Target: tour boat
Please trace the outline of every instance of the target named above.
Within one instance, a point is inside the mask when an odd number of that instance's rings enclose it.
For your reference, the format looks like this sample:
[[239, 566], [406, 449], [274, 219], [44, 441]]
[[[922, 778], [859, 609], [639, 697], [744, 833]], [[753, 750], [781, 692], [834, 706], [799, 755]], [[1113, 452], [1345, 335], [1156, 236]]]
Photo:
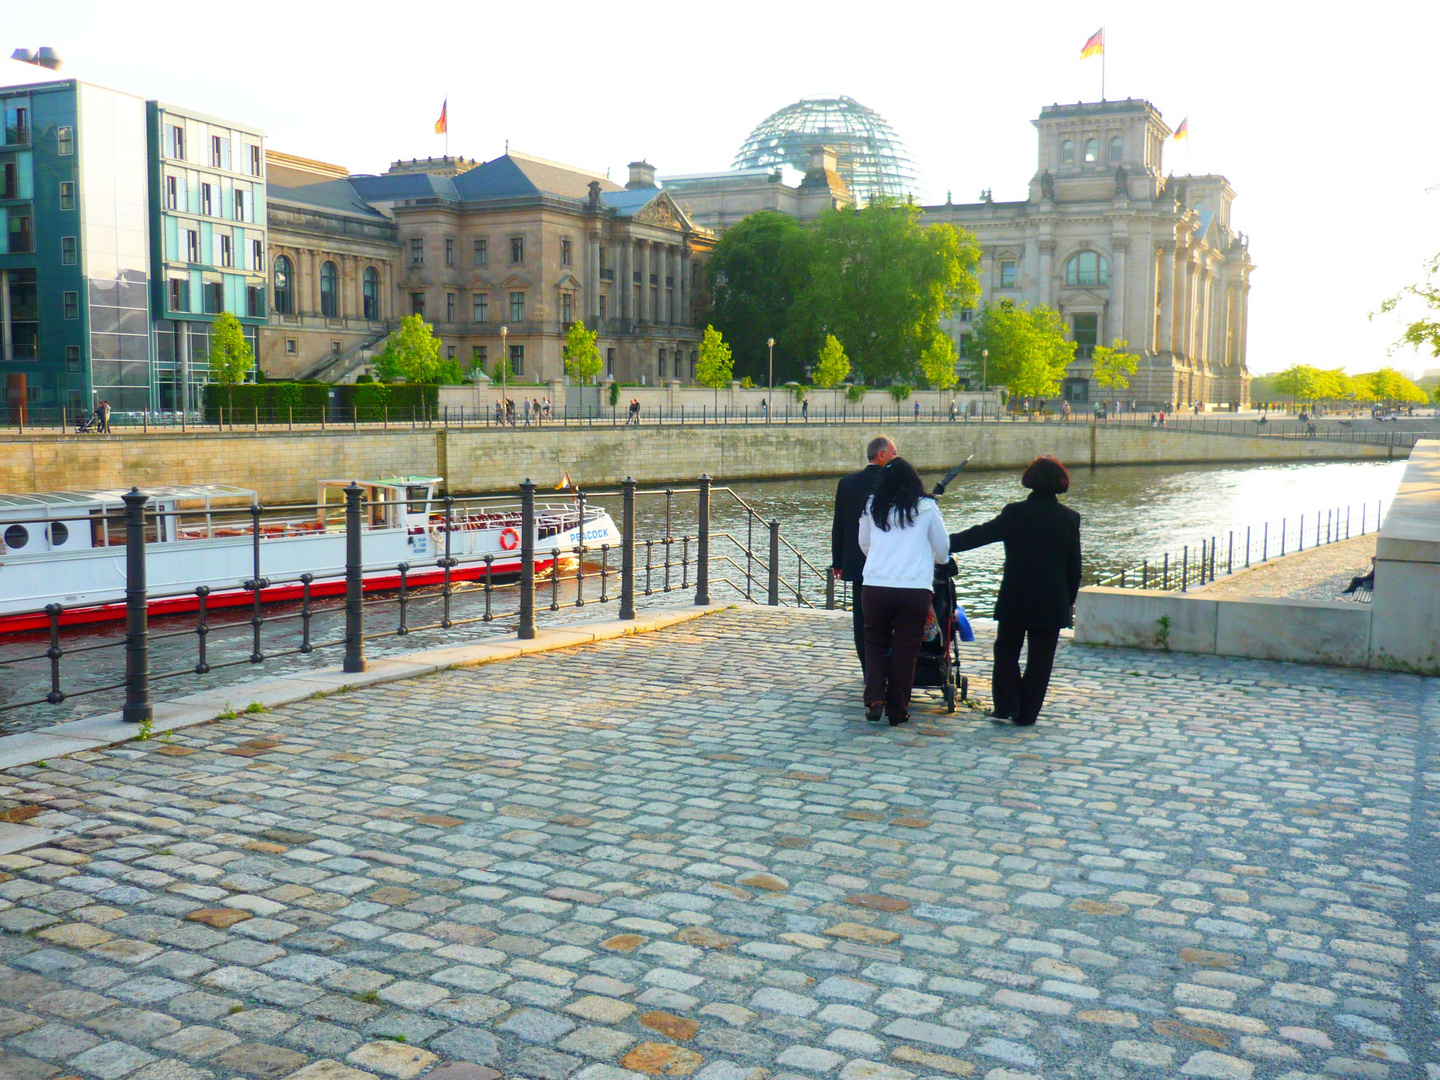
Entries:
[[[316, 509], [302, 517], [261, 517], [257, 539], [253, 516], [239, 511], [258, 502], [253, 490], [223, 485], [149, 488], [146, 521], [146, 582], [150, 614], [168, 614], [197, 610], [201, 585], [208, 589], [207, 608], [252, 604], [257, 547], [263, 602], [302, 598], [302, 574], [312, 575], [311, 598], [345, 593], [346, 535], [344, 491], [351, 480], [320, 481]], [[98, 622], [125, 617], [126, 560], [123, 489], [0, 495], [0, 633], [48, 627], [47, 605], [59, 605], [61, 625]], [[496, 577], [520, 571], [522, 514], [519, 502], [458, 504], [447, 521], [437, 491], [443, 478], [412, 476], [356, 481], [363, 493], [362, 548], [363, 586], [366, 591], [398, 588], [404, 563], [407, 588], [443, 583], [448, 530], [452, 581], [480, 580], [488, 571]], [[536, 504], [534, 528], [535, 569], [548, 569], [556, 559], [572, 565], [582, 544], [590, 559], [598, 559], [602, 546], [617, 547], [622, 537], [605, 509], [572, 501]]]

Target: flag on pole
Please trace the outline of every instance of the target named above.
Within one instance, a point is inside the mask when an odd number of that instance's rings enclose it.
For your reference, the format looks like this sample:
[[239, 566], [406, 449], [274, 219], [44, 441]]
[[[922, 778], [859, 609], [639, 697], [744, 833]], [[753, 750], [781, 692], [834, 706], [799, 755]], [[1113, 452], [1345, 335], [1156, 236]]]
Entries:
[[567, 490], [575, 487], [567, 469], [563, 474], [561, 480], [556, 486], [556, 490]]
[[1080, 59], [1085, 59], [1094, 56], [1103, 55], [1104, 49], [1104, 28], [1102, 27], [1085, 42], [1080, 55]]
[[440, 115], [434, 126], [435, 133], [440, 134], [448, 134], [447, 116], [448, 104], [448, 97], [442, 104], [442, 110]]
[[1174, 132], [1172, 138], [1177, 141], [1187, 138], [1188, 134], [1188, 114], [1181, 122]]

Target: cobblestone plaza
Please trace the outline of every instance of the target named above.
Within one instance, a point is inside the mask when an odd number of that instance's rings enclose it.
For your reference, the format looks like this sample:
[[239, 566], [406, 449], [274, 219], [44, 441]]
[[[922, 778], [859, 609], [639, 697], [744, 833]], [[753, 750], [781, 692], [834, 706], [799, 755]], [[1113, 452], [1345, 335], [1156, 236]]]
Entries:
[[[745, 608], [659, 632], [342, 694], [0, 773], [4, 817], [62, 831], [56, 844], [0, 859], [0, 1076], [8, 1080], [334, 1080], [509, 1077], [904, 1080], [929, 1077], [1440, 1078], [1440, 760], [1440, 684], [1413, 676], [1061, 645], [1047, 713], [1029, 730], [938, 712], [930, 694], [910, 725], [892, 729], [863, 722], [848, 617]], [[985, 632], [965, 653], [974, 696], [988, 697]]]

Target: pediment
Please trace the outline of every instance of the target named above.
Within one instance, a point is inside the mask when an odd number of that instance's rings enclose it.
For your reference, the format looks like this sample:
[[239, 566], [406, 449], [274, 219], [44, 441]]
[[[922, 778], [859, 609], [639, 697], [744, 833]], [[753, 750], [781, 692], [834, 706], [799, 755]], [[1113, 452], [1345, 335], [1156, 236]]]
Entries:
[[1108, 303], [1110, 298], [1108, 292], [1102, 292], [1088, 287], [1064, 286], [1065, 305], [1069, 308], [1090, 305], [1101, 307]]
[[572, 274], [566, 273], [556, 282], [556, 288], [562, 291], [570, 290], [577, 291], [582, 287], [580, 281]]
[[1025, 249], [1023, 244], [1017, 245], [996, 245], [992, 250], [994, 257], [998, 259], [1013, 259], [1018, 261], [1023, 257]]
[[507, 288], [527, 288], [531, 286], [531, 281], [519, 275], [513, 274], [501, 282], [501, 286]]
[[682, 231], [694, 229], [692, 225], [682, 210], [666, 192], [662, 191], [634, 216], [636, 222]]
[[486, 277], [480, 275], [476, 275], [466, 282], [464, 289], [471, 291], [482, 291], [490, 289], [494, 287], [494, 282]]
[[416, 272], [412, 268], [400, 282], [399, 286], [405, 290], [422, 290], [431, 288], [434, 284], [431, 280]]

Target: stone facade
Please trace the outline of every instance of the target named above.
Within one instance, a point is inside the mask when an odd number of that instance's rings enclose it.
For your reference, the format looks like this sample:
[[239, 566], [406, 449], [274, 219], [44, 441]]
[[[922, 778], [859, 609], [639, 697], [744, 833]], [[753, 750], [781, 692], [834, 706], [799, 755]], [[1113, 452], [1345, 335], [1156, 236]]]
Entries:
[[719, 233], [754, 213], [768, 211], [784, 213], [803, 222], [811, 221], [825, 210], [855, 205], [855, 199], [838, 172], [835, 150], [829, 147], [817, 146], [812, 150], [808, 171], [797, 185], [786, 184], [783, 168], [761, 168], [661, 177], [662, 185], [682, 206], [690, 220]]
[[[995, 202], [987, 190], [979, 203], [925, 207], [929, 220], [948, 222], [973, 233], [982, 248], [982, 304], [1009, 302], [1051, 306], [1059, 310], [1079, 347], [1062, 386], [1065, 399], [1077, 402], [1119, 397], [1155, 407], [1248, 404], [1250, 376], [1245, 362], [1251, 263], [1247, 238], [1231, 229], [1232, 188], [1222, 175], [1165, 177], [1162, 153], [1172, 133], [1150, 102], [1129, 100], [1045, 107], [1038, 118], [1038, 164], [1025, 201]], [[1103, 391], [1091, 384], [1090, 348], [1121, 337], [1139, 357], [1139, 368], [1124, 391]], [[950, 329], [967, 355], [971, 311], [953, 319]]]

